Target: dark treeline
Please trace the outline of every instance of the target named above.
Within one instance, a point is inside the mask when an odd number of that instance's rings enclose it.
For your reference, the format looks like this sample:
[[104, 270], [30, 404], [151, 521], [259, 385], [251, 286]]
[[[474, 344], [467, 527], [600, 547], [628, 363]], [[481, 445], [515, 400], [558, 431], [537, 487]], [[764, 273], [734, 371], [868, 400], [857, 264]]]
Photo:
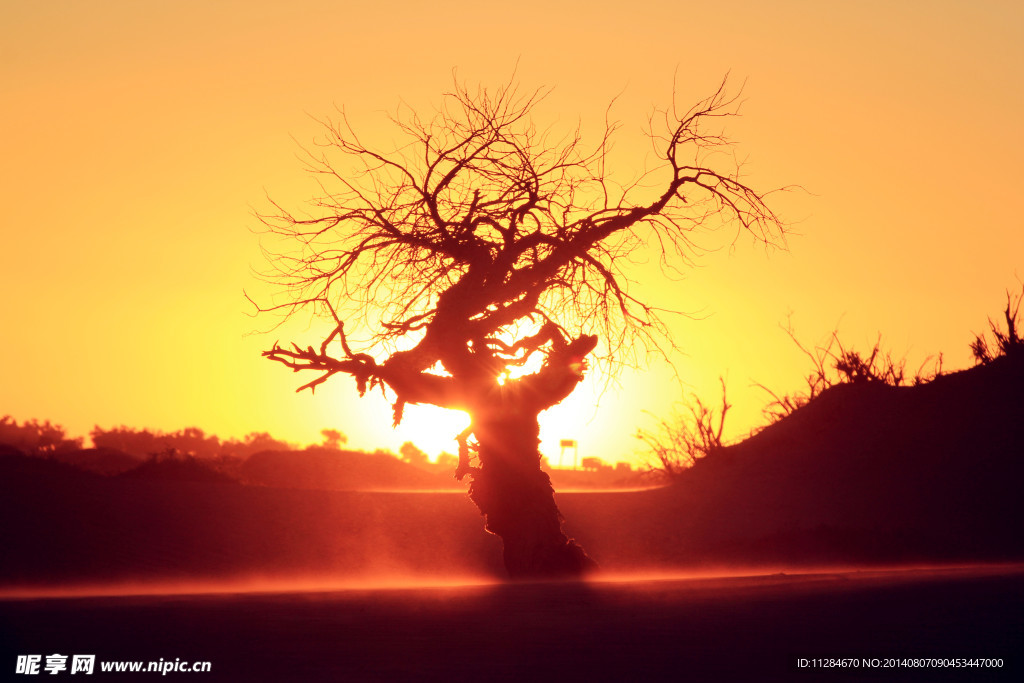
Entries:
[[[96, 425], [89, 434], [94, 448], [114, 450], [141, 459], [171, 452], [181, 455], [204, 459], [227, 457], [246, 457], [262, 450], [296, 450], [298, 446], [276, 439], [266, 432], [253, 432], [241, 439], [221, 439], [215, 435], [208, 435], [200, 428], [190, 427], [173, 432], [133, 428], [122, 426], [104, 429]], [[20, 424], [9, 416], [4, 416], [0, 421], [0, 444], [9, 446], [27, 455], [48, 455], [83, 450], [83, 437], [70, 437], [63, 427], [47, 421], [27, 420]], [[344, 436], [333, 430], [325, 430], [325, 444], [344, 442]], [[328, 434], [340, 436], [330, 441]]]
[[30, 457], [56, 461], [94, 474], [200, 481], [231, 481], [259, 485], [277, 485], [294, 488], [334, 488], [348, 484], [372, 486], [381, 482], [393, 485], [437, 485], [421, 475], [454, 468], [455, 456], [440, 457], [436, 463], [412, 443], [403, 444], [398, 455], [380, 449], [372, 453], [342, 449], [348, 439], [339, 430], [322, 429], [323, 442], [302, 447], [277, 439], [265, 432], [253, 432], [241, 439], [222, 439], [194, 426], [171, 432], [120, 426], [108, 429], [96, 426], [90, 433], [92, 448], [84, 448], [84, 438], [69, 436], [62, 426], [34, 419], [19, 423], [8, 415], [0, 418], [0, 455]]
[[[89, 433], [93, 446], [85, 449], [82, 437], [70, 437], [62, 426], [33, 419], [19, 423], [9, 416], [0, 417], [0, 456], [33, 458], [55, 461], [93, 474], [162, 480], [241, 483], [248, 485], [298, 489], [344, 490], [379, 489], [464, 489], [453, 477], [459, 458], [443, 452], [434, 461], [411, 441], [403, 444], [397, 454], [381, 449], [370, 452], [343, 448], [347, 437], [336, 429], [322, 429], [322, 443], [302, 446], [282, 441], [265, 432], [253, 432], [241, 439], [222, 439], [194, 426], [171, 432], [118, 426], [107, 430], [97, 426]], [[553, 474], [567, 488], [637, 486], [642, 475], [623, 462], [614, 468], [592, 457], [580, 471], [566, 471]]]

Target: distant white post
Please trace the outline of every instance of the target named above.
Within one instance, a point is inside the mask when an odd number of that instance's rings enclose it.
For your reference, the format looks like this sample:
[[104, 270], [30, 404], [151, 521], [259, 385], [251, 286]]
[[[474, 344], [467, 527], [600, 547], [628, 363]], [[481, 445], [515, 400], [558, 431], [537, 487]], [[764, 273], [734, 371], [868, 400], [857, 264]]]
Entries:
[[577, 466], [578, 449], [577, 445], [577, 441], [569, 439], [564, 439], [560, 441], [560, 449], [559, 465], [564, 467], [564, 458], [566, 450], [571, 449], [573, 454], [573, 469], [575, 470]]

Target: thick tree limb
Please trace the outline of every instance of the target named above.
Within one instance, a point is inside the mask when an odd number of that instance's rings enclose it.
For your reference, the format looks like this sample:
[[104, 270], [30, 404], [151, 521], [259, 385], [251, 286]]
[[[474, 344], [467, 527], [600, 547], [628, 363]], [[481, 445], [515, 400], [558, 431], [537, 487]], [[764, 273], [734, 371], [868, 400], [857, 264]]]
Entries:
[[[663, 132], [648, 131], [660, 152], [661, 166], [621, 189], [605, 167], [615, 124], [606, 117], [604, 133], [594, 148], [584, 149], [579, 129], [558, 141], [531, 123], [531, 113], [547, 93], [536, 91], [521, 96], [511, 83], [495, 91], [471, 91], [458, 82], [432, 121], [412, 115], [392, 118], [406, 142], [391, 151], [376, 150], [357, 137], [343, 112], [340, 122], [324, 121], [329, 137], [307, 160], [324, 191], [308, 216], [299, 216], [273, 203], [274, 213], [261, 217], [280, 249], [266, 250], [274, 269], [266, 276], [293, 296], [289, 302], [269, 308], [287, 314], [312, 306], [327, 306], [338, 325], [316, 349], [275, 346], [263, 355], [296, 371], [313, 371], [319, 376], [299, 388], [312, 390], [338, 373], [353, 376], [361, 393], [371, 386], [387, 387], [396, 394], [395, 415], [399, 420], [405, 403], [427, 403], [448, 407], [476, 405], [483, 395], [497, 391], [497, 377], [541, 353], [545, 360], [539, 372], [505, 383], [503, 395], [531, 395], [534, 406], [551, 406], [575, 387], [599, 338], [605, 339], [604, 356], [611, 356], [615, 345], [672, 346], [658, 309], [632, 296], [624, 265], [632, 251], [644, 243], [661, 250], [666, 269], [694, 250], [690, 234], [718, 218], [765, 242], [783, 238], [784, 228], [761, 194], [743, 182], [738, 168], [712, 166], [706, 162], [730, 143], [718, 130], [720, 120], [736, 114], [738, 103], [723, 83], [712, 95], [686, 111], [664, 110]], [[338, 314], [361, 323], [360, 334], [379, 359], [383, 345], [421, 335], [382, 361], [350, 349]], [[343, 353], [332, 357], [327, 348], [337, 337]]]

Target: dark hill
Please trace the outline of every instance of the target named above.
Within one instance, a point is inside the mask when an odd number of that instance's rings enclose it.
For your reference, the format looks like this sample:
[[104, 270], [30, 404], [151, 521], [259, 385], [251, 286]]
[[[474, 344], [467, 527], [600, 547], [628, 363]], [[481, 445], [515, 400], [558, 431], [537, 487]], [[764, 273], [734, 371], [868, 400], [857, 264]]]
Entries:
[[0, 566], [0, 586], [163, 580], [200, 581], [213, 578], [284, 577], [370, 577], [407, 576], [419, 573], [436, 575], [499, 574], [501, 545], [483, 531], [481, 519], [465, 493], [374, 493], [239, 486], [236, 482], [183, 480], [166, 476], [99, 476], [56, 461], [0, 452], [0, 547], [5, 551]]
[[854, 530], [911, 544], [906, 551], [997, 556], [1020, 544], [1024, 506], [1020, 495], [1024, 460], [1024, 361], [1004, 357], [991, 364], [945, 376], [918, 387], [892, 387], [874, 383], [837, 385], [794, 414], [714, 458], [698, 464], [680, 486], [717, 488], [760, 507], [781, 528], [830, 527]]
[[238, 483], [235, 479], [224, 473], [216, 470], [211, 464], [191, 456], [181, 456], [175, 455], [171, 457], [153, 456], [137, 466], [120, 474], [121, 477], [133, 479], [147, 479], [183, 482]]
[[402, 461], [387, 453], [370, 453], [322, 448], [311, 448], [301, 451], [261, 451], [250, 456], [240, 468], [239, 475], [243, 482], [256, 485], [298, 489], [327, 490], [406, 490], [443, 488], [456, 489], [452, 475], [430, 473]]
[[74, 450], [69, 452], [53, 454], [54, 459], [74, 466], [83, 470], [106, 475], [114, 475], [129, 471], [139, 466], [142, 461], [138, 458], [115, 449], [109, 448], [90, 448]]
[[[809, 564], [1024, 560], [1024, 358], [1004, 358], [915, 387], [894, 387], [874, 382], [834, 386], [789, 416], [740, 443], [725, 448], [697, 462], [669, 489], [632, 495], [629, 504], [578, 509], [572, 500], [561, 505], [568, 519], [582, 521], [578, 535], [588, 550], [632, 548], [628, 553], [657, 565], [684, 563]], [[636, 535], [618, 515], [658, 519], [649, 534]]]

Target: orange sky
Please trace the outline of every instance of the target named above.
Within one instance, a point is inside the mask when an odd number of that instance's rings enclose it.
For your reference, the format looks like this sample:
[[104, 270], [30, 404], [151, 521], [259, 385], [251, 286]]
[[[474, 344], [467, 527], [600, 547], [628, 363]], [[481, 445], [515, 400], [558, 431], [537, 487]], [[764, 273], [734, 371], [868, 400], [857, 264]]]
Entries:
[[[443, 421], [434, 413], [409, 409], [409, 425], [393, 434], [389, 410], [380, 398], [357, 399], [351, 382], [341, 377], [312, 395], [292, 393], [302, 380], [258, 355], [277, 337], [258, 334], [269, 322], [250, 318], [241, 290], [260, 291], [249, 270], [261, 263], [252, 211], [265, 206], [264, 192], [293, 207], [311, 195], [295, 152], [317, 132], [313, 117], [344, 105], [359, 128], [374, 132], [400, 99], [426, 109], [449, 84], [452, 66], [467, 80], [497, 84], [518, 63], [523, 86], [555, 86], [540, 113], [569, 125], [598, 121], [609, 99], [622, 92], [615, 113], [624, 126], [618, 155], [641, 164], [646, 151], [637, 135], [651, 106], [668, 104], [676, 67], [682, 102], [708, 94], [727, 70], [746, 84], [743, 116], [729, 128], [755, 187], [801, 184], [807, 190], [782, 197], [777, 207], [795, 225], [788, 252], [767, 253], [745, 241], [705, 258], [687, 281], [656, 293], [698, 316], [676, 323], [681, 387], [661, 365], [624, 373], [599, 397], [590, 381], [544, 422], [544, 451], [557, 460], [557, 439], [578, 438], [581, 453], [616, 461], [638, 451], [633, 432], [690, 391], [714, 400], [719, 374], [726, 377], [734, 412], [726, 433], [736, 438], [758, 424], [767, 396], [754, 381], [784, 392], [798, 387], [807, 363], [779, 328], [789, 313], [801, 339], [814, 344], [838, 326], [844, 340], [864, 347], [881, 331], [887, 346], [914, 366], [942, 350], [948, 369], [969, 365], [968, 343], [1024, 275], [1024, 224], [1017, 206], [1024, 146], [1019, 120], [1024, 106], [1024, 7], [1012, 2], [821, 3], [813, 2], [521, 2], [510, 5], [461, 2], [122, 2], [7, 3], [0, 11], [0, 81], [3, 91], [0, 196], [4, 210], [0, 276], [4, 306], [0, 353], [0, 414], [54, 420], [76, 435], [120, 424], [171, 431], [192, 425], [228, 438], [259, 430], [299, 443], [318, 442], [321, 427], [340, 428], [357, 448], [396, 447], [410, 438], [432, 453], [456, 446], [430, 427]], [[313, 343], [302, 325], [288, 331], [298, 342]]]

